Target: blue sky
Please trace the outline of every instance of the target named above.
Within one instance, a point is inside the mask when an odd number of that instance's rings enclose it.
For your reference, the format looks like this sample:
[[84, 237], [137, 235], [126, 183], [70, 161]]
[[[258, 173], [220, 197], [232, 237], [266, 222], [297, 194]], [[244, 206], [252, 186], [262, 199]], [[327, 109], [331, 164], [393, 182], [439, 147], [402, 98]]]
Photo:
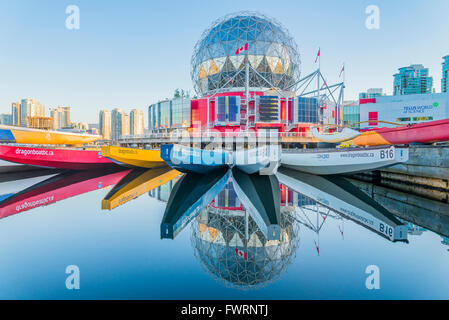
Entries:
[[[316, 66], [314, 62], [317, 49], [321, 47], [321, 66], [329, 84], [337, 80], [342, 63], [346, 63], [346, 99], [356, 98], [360, 92], [372, 87], [382, 87], [391, 95], [393, 75], [399, 67], [419, 62], [430, 69], [436, 91], [440, 91], [442, 56], [449, 54], [449, 18], [449, 0], [409, 1], [398, 0], [292, 1], [240, 1], [157, 1], [55, 0], [23, 1], [0, 0], [0, 112], [10, 112], [11, 102], [26, 97], [38, 98], [47, 108], [69, 104], [72, 108], [72, 121], [98, 122], [98, 110], [120, 107], [127, 111], [133, 108], [145, 109], [149, 104], [172, 95], [176, 87], [193, 90], [190, 75], [190, 59], [194, 45], [203, 31], [216, 19], [226, 14], [242, 10], [254, 10], [275, 18], [288, 29], [298, 45], [302, 62], [302, 76], [312, 72]], [[65, 28], [66, 8], [70, 3], [80, 7], [80, 30], [69, 30]], [[380, 8], [380, 30], [367, 30], [365, 8], [373, 4]]]

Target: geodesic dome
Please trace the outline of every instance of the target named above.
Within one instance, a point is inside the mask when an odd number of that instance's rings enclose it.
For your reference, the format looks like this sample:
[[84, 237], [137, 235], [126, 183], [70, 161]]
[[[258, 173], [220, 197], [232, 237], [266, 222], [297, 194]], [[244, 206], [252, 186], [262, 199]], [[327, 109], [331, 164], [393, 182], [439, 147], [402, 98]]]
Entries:
[[252, 218], [248, 216], [248, 239], [246, 239], [246, 219], [243, 211], [217, 210], [210, 207], [204, 211], [192, 222], [192, 234], [191, 239], [195, 255], [205, 270], [217, 280], [228, 286], [241, 289], [257, 288], [265, 285], [279, 278], [281, 274], [293, 260], [299, 241], [299, 226], [294, 220], [290, 213], [281, 213], [281, 225], [282, 229], [280, 241], [272, 240], [268, 241]]
[[[191, 76], [196, 92], [200, 95], [206, 95], [224, 86], [223, 90], [241, 88], [245, 88], [245, 71], [238, 73], [238, 71], [244, 69], [246, 56], [251, 66], [249, 74], [250, 88], [262, 90], [273, 87], [283, 90], [287, 90], [299, 79], [300, 71], [300, 60], [296, 44], [286, 29], [274, 20], [258, 13], [246, 12], [241, 12], [234, 14], [228, 15], [214, 22], [210, 28], [204, 31], [194, 50], [191, 60]], [[237, 54], [237, 49], [244, 47], [248, 43], [248, 49]], [[268, 84], [263, 78], [269, 81], [272, 85]]]

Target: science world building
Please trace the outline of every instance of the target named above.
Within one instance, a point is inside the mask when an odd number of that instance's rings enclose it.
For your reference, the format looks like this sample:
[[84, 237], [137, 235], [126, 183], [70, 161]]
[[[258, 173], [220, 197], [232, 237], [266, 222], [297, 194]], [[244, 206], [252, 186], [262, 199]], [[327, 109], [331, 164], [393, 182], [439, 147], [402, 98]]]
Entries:
[[178, 98], [158, 102], [149, 106], [149, 128], [151, 132], [168, 132], [173, 130], [204, 131], [210, 130], [229, 131], [240, 131], [268, 129], [284, 132], [308, 132], [310, 126], [322, 120], [323, 111], [316, 97], [296, 96], [294, 88], [300, 79], [301, 61], [296, 43], [287, 30], [278, 22], [273, 19], [257, 13], [249, 12], [239, 12], [219, 19], [203, 32], [194, 48], [191, 60], [191, 77], [197, 98]]

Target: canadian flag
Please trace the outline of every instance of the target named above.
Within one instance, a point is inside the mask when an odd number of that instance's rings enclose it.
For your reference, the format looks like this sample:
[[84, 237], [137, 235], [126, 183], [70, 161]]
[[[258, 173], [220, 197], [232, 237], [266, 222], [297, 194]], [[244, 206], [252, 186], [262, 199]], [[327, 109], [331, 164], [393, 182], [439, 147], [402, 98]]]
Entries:
[[236, 55], [237, 55], [242, 52], [248, 50], [248, 43], [245, 44], [245, 45], [240, 48], [239, 47], [236, 51]]
[[319, 57], [320, 57], [320, 47], [319, 49], [315, 60], [315, 64], [317, 62]]
[[243, 251], [238, 249], [239, 248], [235, 248], [235, 251], [237, 255], [243, 258], [245, 259], [243, 260], [247, 260], [247, 253]]

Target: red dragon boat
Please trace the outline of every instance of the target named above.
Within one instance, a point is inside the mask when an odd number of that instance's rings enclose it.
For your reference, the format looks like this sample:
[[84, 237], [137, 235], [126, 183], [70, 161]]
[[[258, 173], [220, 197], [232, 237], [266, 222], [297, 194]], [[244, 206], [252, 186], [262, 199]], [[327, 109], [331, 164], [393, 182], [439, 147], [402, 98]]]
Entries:
[[398, 127], [388, 128], [390, 127], [378, 128], [364, 132], [359, 136], [353, 139], [354, 144], [362, 146], [394, 145], [414, 143], [429, 143], [445, 141], [449, 141], [449, 119], [444, 119], [442, 120], [438, 120]]
[[114, 162], [102, 156], [100, 149], [89, 149], [59, 148], [28, 147], [22, 146], [4, 145], [0, 145], [0, 159], [3, 160], [28, 165], [49, 168], [77, 170], [84, 170], [95, 169], [107, 166], [118, 166]]

